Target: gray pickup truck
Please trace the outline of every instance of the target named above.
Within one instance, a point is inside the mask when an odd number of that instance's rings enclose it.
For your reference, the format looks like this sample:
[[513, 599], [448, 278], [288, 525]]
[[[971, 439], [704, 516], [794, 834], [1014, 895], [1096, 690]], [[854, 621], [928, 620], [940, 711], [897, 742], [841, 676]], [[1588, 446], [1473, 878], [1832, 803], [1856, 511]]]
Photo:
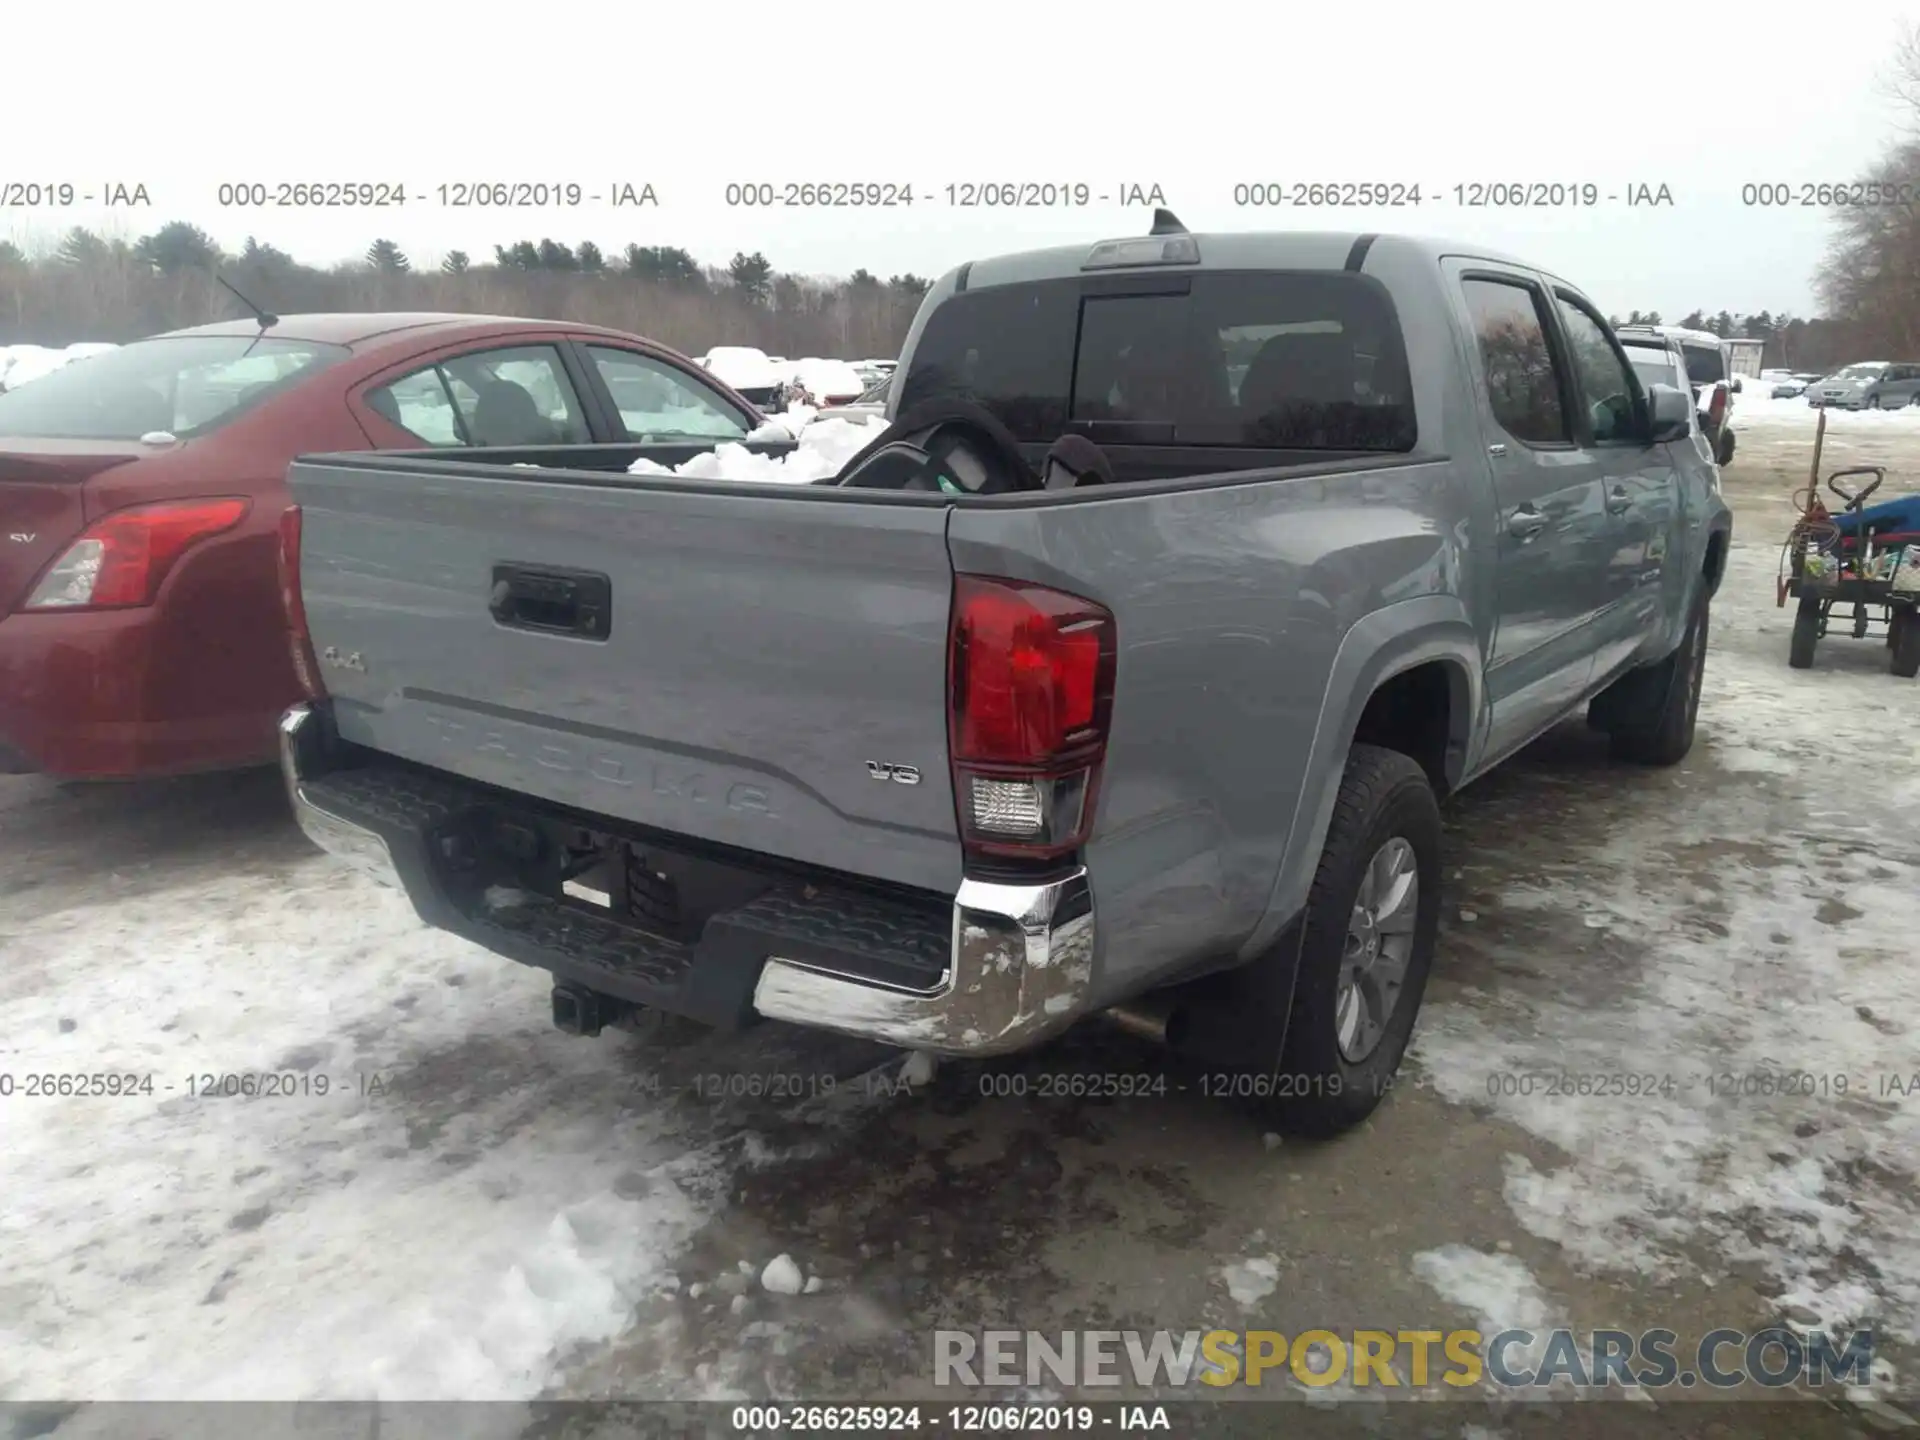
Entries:
[[1638, 379], [1599, 310], [1563, 280], [1477, 247], [1371, 234], [1190, 234], [1164, 214], [1150, 236], [975, 261], [938, 281], [911, 326], [881, 438], [826, 483], [786, 486], [614, 472], [547, 451], [532, 469], [452, 451], [309, 456], [294, 464], [282, 548], [291, 636], [311, 697], [282, 722], [285, 776], [300, 823], [320, 845], [401, 885], [424, 920], [554, 976], [554, 1020], [577, 1034], [673, 1014], [728, 1028], [768, 1017], [951, 1056], [1019, 1051], [1097, 1013], [1153, 1033], [1298, 1133], [1337, 1134], [1372, 1111], [1399, 1067], [1433, 958], [1442, 891], [1438, 802], [1582, 707], [1622, 760], [1669, 765], [1688, 753], [1731, 518], [1690, 433], [1691, 397]]

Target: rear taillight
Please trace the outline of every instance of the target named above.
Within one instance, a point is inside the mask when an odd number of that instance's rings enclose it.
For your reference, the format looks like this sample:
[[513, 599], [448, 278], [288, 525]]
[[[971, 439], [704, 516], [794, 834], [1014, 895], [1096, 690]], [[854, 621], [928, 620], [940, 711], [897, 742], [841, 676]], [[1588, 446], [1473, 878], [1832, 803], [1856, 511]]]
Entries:
[[956, 578], [949, 650], [949, 742], [960, 831], [966, 849], [983, 854], [1050, 859], [1079, 847], [1091, 828], [1111, 711], [1116, 654], [1114, 617], [1103, 607], [1077, 596], [1021, 582], [961, 574]]
[[1712, 399], [1709, 406], [1708, 415], [1711, 427], [1717, 430], [1724, 421], [1729, 402], [1729, 391], [1724, 385], [1715, 385]]
[[127, 608], [151, 605], [178, 558], [192, 545], [237, 526], [248, 511], [248, 502], [242, 497], [147, 504], [112, 512], [90, 527], [46, 569], [23, 605], [26, 610]]
[[302, 536], [302, 512], [299, 506], [289, 506], [281, 515], [278, 530], [279, 581], [281, 601], [290, 657], [297, 681], [309, 699], [325, 699], [326, 691], [319, 677], [317, 658], [313, 651], [308, 630], [301, 585], [300, 557]]

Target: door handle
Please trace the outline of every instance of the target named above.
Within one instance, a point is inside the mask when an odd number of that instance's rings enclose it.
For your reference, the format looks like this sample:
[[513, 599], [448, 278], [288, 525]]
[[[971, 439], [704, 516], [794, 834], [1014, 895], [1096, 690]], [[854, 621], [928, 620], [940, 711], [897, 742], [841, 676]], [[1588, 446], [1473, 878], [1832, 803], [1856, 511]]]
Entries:
[[592, 572], [500, 564], [494, 567], [488, 605], [493, 620], [504, 627], [597, 640], [606, 640], [610, 632], [611, 604], [610, 580], [604, 575]]
[[1632, 507], [1632, 497], [1624, 486], [1615, 486], [1609, 491], [1605, 504], [1608, 514], [1618, 515], [1623, 514]]
[[1529, 540], [1547, 527], [1549, 521], [1545, 514], [1530, 506], [1522, 506], [1510, 514], [1508, 521], [1508, 532], [1521, 540]]

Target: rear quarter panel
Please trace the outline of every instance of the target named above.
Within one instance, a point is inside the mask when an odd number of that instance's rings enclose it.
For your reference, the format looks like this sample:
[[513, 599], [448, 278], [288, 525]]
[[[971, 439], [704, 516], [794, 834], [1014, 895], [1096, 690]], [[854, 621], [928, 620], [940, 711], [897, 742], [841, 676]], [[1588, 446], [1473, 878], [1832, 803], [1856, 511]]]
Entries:
[[1466, 604], [1474, 486], [1445, 461], [1321, 477], [1256, 479], [1211, 488], [1035, 507], [960, 506], [954, 512], [947, 537], [956, 570], [1014, 576], [1081, 594], [1108, 607], [1116, 617], [1119, 646], [1110, 748], [1087, 861], [1102, 922], [1095, 999], [1111, 1004], [1188, 966], [1246, 958], [1268, 943], [1303, 899], [1355, 722], [1373, 685], [1400, 664], [1444, 656], [1459, 667], [1462, 720], [1478, 715], [1480, 641]]

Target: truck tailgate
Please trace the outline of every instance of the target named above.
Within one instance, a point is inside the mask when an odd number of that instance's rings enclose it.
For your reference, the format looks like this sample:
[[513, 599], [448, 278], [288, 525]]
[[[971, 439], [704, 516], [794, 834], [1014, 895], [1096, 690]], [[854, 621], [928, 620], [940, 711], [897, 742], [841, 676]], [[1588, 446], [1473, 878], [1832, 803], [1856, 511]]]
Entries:
[[[435, 461], [404, 472], [321, 458], [294, 464], [288, 482], [304, 517], [300, 572], [308, 626], [342, 739], [509, 790], [668, 832], [906, 885], [951, 891], [961, 862], [946, 749], [946, 642], [952, 585], [944, 507], [796, 497], [753, 485], [722, 493], [553, 476], [444, 473]], [[920, 783], [895, 783], [896, 766], [916, 767]]]

